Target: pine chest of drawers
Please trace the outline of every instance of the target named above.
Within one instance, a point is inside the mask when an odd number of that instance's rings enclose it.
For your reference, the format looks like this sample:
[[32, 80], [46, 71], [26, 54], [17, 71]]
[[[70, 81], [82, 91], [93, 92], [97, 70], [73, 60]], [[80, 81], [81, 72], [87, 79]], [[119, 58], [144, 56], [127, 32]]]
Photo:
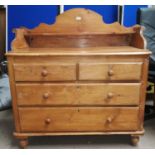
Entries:
[[103, 23], [101, 16], [89, 10], [81, 9], [72, 9], [58, 16], [55, 24], [51, 25], [42, 24], [31, 30], [24, 28], [15, 29], [16, 36], [12, 43], [12, 52], [7, 53], [11, 90], [13, 101], [13, 109], [15, 125], [15, 130], [14, 135], [19, 138], [21, 147], [26, 147], [28, 137], [32, 136], [61, 135], [86, 135], [119, 134], [126, 134], [131, 135], [132, 143], [136, 145], [139, 139], [139, 135], [144, 134], [143, 123], [146, 85], [147, 77], [148, 59], [150, 52], [145, 49], [144, 37], [140, 33], [140, 27], [136, 26], [129, 28], [125, 28], [117, 23], [109, 24]]

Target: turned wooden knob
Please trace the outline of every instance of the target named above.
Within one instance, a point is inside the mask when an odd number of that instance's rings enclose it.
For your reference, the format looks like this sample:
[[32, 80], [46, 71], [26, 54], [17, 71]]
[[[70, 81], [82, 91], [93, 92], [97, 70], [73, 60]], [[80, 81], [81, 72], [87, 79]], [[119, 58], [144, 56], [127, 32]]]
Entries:
[[114, 75], [114, 71], [110, 69], [108, 72], [109, 77], [110, 76], [113, 76]]
[[51, 122], [51, 120], [52, 119], [49, 118], [45, 119], [45, 123], [48, 124], [52, 123]]
[[47, 70], [43, 70], [41, 74], [41, 75], [45, 77], [45, 76], [49, 75], [48, 74]]
[[112, 118], [110, 117], [107, 118], [107, 123], [111, 123], [112, 122]]
[[107, 97], [110, 99], [115, 95], [112, 93], [108, 93]]
[[49, 93], [44, 93], [43, 96], [44, 99], [48, 99], [49, 97]]

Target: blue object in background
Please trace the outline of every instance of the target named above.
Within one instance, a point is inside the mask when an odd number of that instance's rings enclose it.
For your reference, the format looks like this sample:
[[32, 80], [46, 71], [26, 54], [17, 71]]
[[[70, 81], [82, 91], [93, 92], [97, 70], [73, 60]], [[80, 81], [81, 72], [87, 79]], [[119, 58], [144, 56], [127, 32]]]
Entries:
[[118, 6], [116, 5], [65, 5], [64, 8], [65, 11], [73, 8], [84, 8], [92, 10], [102, 15], [105, 23], [112, 23], [116, 21], [117, 21], [118, 11]]
[[127, 27], [133, 26], [133, 25], [137, 24], [137, 10], [140, 8], [145, 8], [149, 6], [147, 5], [125, 5], [124, 8], [123, 21], [123, 25]]
[[14, 33], [12, 33], [12, 31], [14, 28], [18, 28], [22, 26], [25, 27], [29, 28], [33, 28], [37, 26], [41, 23], [45, 23], [50, 24], [54, 23], [56, 17], [58, 13], [58, 6], [56, 5], [35, 5], [37, 6], [29, 5], [25, 5], [27, 6], [21, 5], [8, 5], [8, 47], [9, 51], [11, 49], [10, 46], [11, 42], [14, 38]]

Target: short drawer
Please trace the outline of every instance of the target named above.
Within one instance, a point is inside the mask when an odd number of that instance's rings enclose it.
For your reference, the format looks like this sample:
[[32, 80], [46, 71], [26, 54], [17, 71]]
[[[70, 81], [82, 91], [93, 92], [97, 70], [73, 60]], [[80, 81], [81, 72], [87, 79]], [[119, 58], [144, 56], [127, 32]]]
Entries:
[[140, 80], [141, 78], [142, 67], [142, 63], [141, 62], [138, 62], [134, 63], [80, 63], [79, 66], [79, 79], [82, 80]]
[[139, 83], [111, 83], [105, 84], [107, 83], [82, 84], [36, 84], [32, 83], [30, 84], [16, 84], [17, 97], [17, 101], [18, 105], [73, 105], [125, 105], [138, 105], [139, 103], [140, 91], [141, 84]]
[[139, 121], [138, 116], [139, 112], [138, 108], [129, 107], [123, 108], [124, 107], [119, 108], [113, 107], [64, 107], [55, 108], [57, 107], [49, 108], [31, 108], [27, 107], [29, 108], [19, 108], [19, 114], [21, 130], [23, 132], [30, 132], [28, 131], [35, 132], [49, 132], [74, 131], [72, 132], [81, 131], [114, 131], [131, 131], [138, 130], [139, 126]]
[[15, 80], [18, 81], [61, 81], [76, 80], [76, 64], [60, 63], [56, 64], [15, 64], [14, 67]]

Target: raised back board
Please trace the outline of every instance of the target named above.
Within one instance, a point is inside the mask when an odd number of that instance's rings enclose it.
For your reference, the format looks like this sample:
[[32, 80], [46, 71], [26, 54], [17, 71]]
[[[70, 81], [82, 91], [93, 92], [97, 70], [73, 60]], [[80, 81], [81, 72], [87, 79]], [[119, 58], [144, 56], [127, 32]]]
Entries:
[[21, 28], [15, 29], [16, 37], [12, 43], [12, 48], [13, 50], [17, 49], [26, 48], [60, 48], [58, 47], [65, 48], [71, 48], [75, 47], [75, 48], [108, 46], [134, 46], [140, 48], [144, 48], [144, 42], [143, 38], [140, 33], [140, 26], [136, 26], [128, 28], [121, 25], [117, 22], [111, 24], [107, 24], [103, 22], [102, 16], [93, 11], [85, 9], [80, 8], [78, 9], [73, 9], [69, 10], [57, 16], [55, 24], [49, 25], [42, 23], [37, 27], [33, 29]]

